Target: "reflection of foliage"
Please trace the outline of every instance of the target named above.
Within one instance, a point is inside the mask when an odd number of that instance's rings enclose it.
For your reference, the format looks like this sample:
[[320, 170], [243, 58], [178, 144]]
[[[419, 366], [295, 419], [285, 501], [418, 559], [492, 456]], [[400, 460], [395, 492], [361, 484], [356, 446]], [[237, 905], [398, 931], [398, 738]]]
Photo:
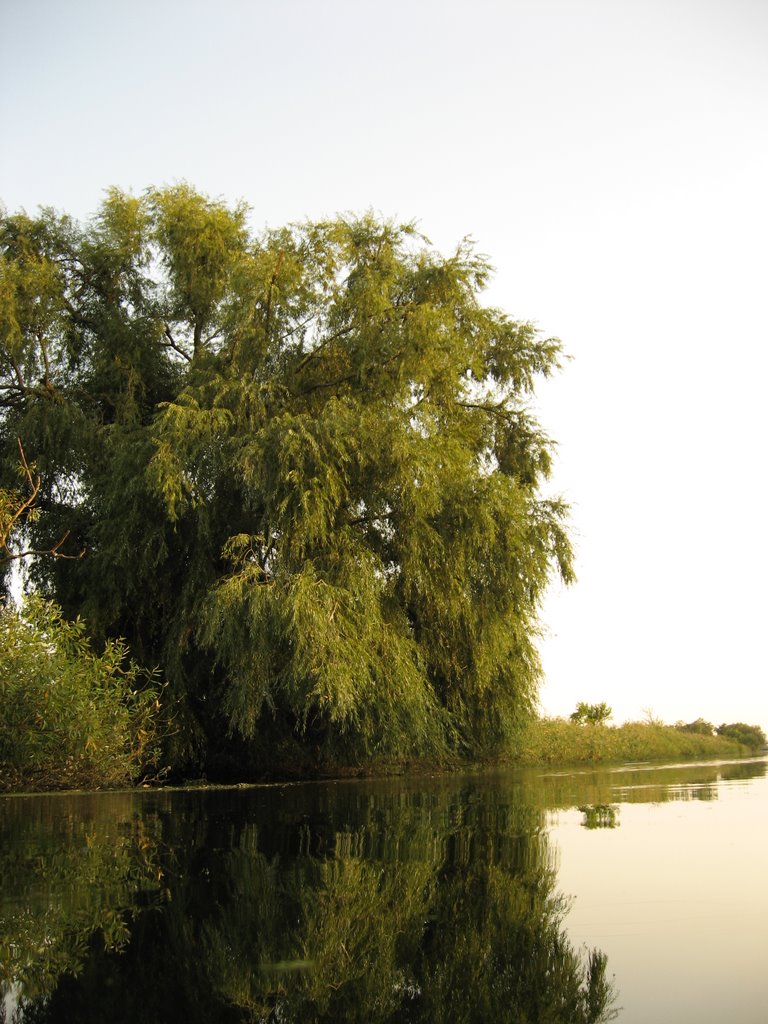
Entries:
[[[364, 857], [365, 846], [376, 845], [376, 828], [335, 833], [331, 855], [322, 858], [301, 854], [286, 871], [276, 872], [276, 861], [255, 853], [254, 834], [242, 834], [239, 847], [227, 856], [228, 900], [218, 900], [215, 914], [206, 920], [197, 971], [203, 970], [229, 1007], [241, 1006], [247, 1019], [275, 1021], [416, 1022], [511, 1020], [547, 1020], [571, 1024], [608, 1019], [612, 994], [605, 977], [605, 958], [595, 951], [585, 962], [571, 949], [560, 924], [567, 903], [554, 892], [555, 874], [549, 866], [546, 840], [536, 832], [536, 815], [517, 814], [489, 822], [461, 820], [454, 807], [454, 824], [436, 835], [426, 820], [421, 830], [432, 834], [433, 859], [411, 858], [412, 852], [424, 850], [424, 837], [406, 826], [399, 836], [400, 859], [393, 863]], [[501, 823], [509, 830], [506, 843], [488, 842]], [[527, 831], [515, 836], [522, 823]]]
[[583, 805], [578, 808], [584, 816], [582, 823], [583, 826], [589, 829], [609, 828], [612, 829], [619, 826], [618, 815], [619, 809], [617, 805], [603, 804], [596, 804], [592, 805]]
[[716, 762], [681, 765], [648, 765], [607, 768], [599, 768], [570, 772], [553, 771], [542, 775], [540, 770], [520, 773], [522, 790], [535, 782], [542, 805], [552, 809], [601, 804], [666, 803], [676, 801], [707, 800], [718, 799], [718, 782], [756, 779], [765, 777], [768, 770], [768, 761], [735, 761], [731, 763]]
[[[12, 984], [17, 995], [28, 1001], [47, 996], [56, 986], [62, 974], [76, 974], [82, 969], [95, 933], [106, 950], [122, 950], [130, 939], [126, 915], [136, 907], [140, 893], [144, 903], [158, 900], [163, 879], [157, 856], [158, 819], [134, 816], [130, 797], [125, 797], [109, 806], [111, 813], [103, 814], [104, 804], [88, 800], [78, 802], [85, 815], [72, 814], [73, 804], [60, 805], [61, 814], [53, 819], [29, 815], [27, 801], [10, 800], [0, 805], [0, 832], [6, 839], [0, 846], [0, 872], [6, 897], [0, 906], [0, 1003]], [[94, 808], [102, 812], [92, 816]]]
[[372, 861], [344, 858], [319, 865], [315, 887], [303, 890], [301, 903], [305, 927], [300, 946], [306, 958], [314, 961], [316, 969], [306, 975], [305, 997], [315, 1012], [329, 1020], [341, 1020], [351, 1002], [358, 1008], [347, 1020], [387, 1020], [400, 1004], [408, 963], [418, 947], [423, 921], [430, 911], [434, 866], [418, 862], [393, 869]]
[[22, 615], [10, 606], [0, 605], [0, 788], [94, 787], [119, 784], [132, 780], [155, 756], [158, 693], [152, 676], [128, 661], [126, 647], [119, 641], [108, 641], [99, 656], [91, 648], [82, 621], [67, 622], [56, 605], [34, 596], [27, 601]]
[[[228, 904], [228, 912], [206, 930], [206, 962], [211, 982], [229, 1004], [245, 1007], [260, 1019], [274, 1013], [291, 1020], [388, 1021], [402, 1001], [407, 972], [405, 964], [413, 959], [430, 908], [435, 866], [418, 862], [386, 866], [377, 862], [343, 855], [323, 860], [302, 857], [287, 874], [280, 876], [265, 905], [261, 898], [265, 884], [237, 886], [238, 899]], [[262, 857], [248, 862], [235, 854], [229, 864], [243, 869], [251, 882], [255, 865], [269, 878], [273, 869]], [[296, 927], [287, 930], [283, 922], [294, 912]]]
[[492, 780], [439, 778], [205, 792], [6, 798], [0, 805], [0, 876], [3, 880], [0, 927], [4, 992], [16, 977], [26, 995], [16, 1016], [24, 1024], [54, 1024], [65, 1021], [158, 1024], [357, 1022], [369, 1024], [428, 1024], [499, 1021], [575, 1024], [608, 1019], [611, 1011], [605, 959], [598, 951], [581, 957], [570, 947], [561, 922], [566, 903], [555, 887], [554, 854], [546, 835], [546, 809], [580, 806], [583, 812], [630, 802], [701, 799], [716, 793], [717, 780], [764, 777], [765, 761], [738, 763], [503, 775]]
[[441, 886], [437, 921], [422, 957], [422, 994], [410, 1019], [428, 1024], [491, 1021], [550, 1021], [574, 1024], [607, 1020], [613, 995], [605, 976], [605, 958], [595, 950], [584, 964], [571, 948], [560, 924], [567, 903], [553, 892], [553, 875], [540, 868], [521, 876], [509, 876], [501, 867], [485, 867], [456, 870], [448, 883]]
[[91, 940], [81, 974], [66, 976], [51, 995], [28, 1006], [22, 1019], [41, 1024], [67, 1020], [169, 1022], [356, 1022], [374, 1024], [503, 1021], [596, 1022], [610, 1017], [611, 990], [605, 975], [605, 958], [596, 952], [583, 958], [570, 947], [561, 925], [566, 902], [555, 890], [555, 873], [541, 810], [512, 802], [502, 789], [433, 789], [427, 794], [348, 787], [290, 787], [246, 794], [178, 794], [172, 814], [164, 817], [163, 843], [176, 851], [163, 881], [171, 891], [161, 913], [136, 915], [128, 944], [119, 953]]

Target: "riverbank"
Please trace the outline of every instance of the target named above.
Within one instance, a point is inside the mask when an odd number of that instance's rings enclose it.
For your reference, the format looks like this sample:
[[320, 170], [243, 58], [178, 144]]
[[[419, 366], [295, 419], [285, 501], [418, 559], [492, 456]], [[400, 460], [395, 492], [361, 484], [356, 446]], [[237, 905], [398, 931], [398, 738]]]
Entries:
[[[273, 771], [259, 777], [235, 778], [229, 774], [191, 779], [175, 778], [171, 775], [145, 777], [135, 783], [135, 787], [188, 785], [207, 786], [251, 784], [262, 782], [297, 782], [348, 778], [445, 773], [495, 765], [530, 767], [550, 765], [595, 765], [667, 760], [730, 759], [754, 756], [759, 750], [723, 736], [697, 734], [659, 723], [630, 722], [619, 725], [581, 725], [562, 718], [542, 718], [532, 721], [520, 734], [513, 750], [492, 758], [467, 760], [454, 756], [441, 761], [417, 759], [377, 760], [347, 765], [299, 761], [277, 765]], [[16, 773], [13, 777], [0, 768], [0, 793], [44, 792], [68, 790], [93, 791], [112, 788], [126, 788], [126, 781], [91, 786], [63, 777], [58, 779]]]
[[677, 727], [660, 723], [630, 722], [619, 725], [582, 725], [563, 718], [538, 718], [528, 724], [520, 734], [513, 750], [486, 760], [476, 759], [469, 762], [458, 758], [439, 763], [414, 759], [403, 763], [373, 762], [365, 766], [320, 769], [314, 776], [322, 778], [430, 773], [458, 771], [495, 765], [513, 768], [555, 765], [601, 765], [657, 761], [684, 761], [747, 758], [761, 753], [761, 749], [743, 744], [729, 737], [686, 732]]
[[[270, 783], [338, 780], [352, 778], [383, 778], [395, 776], [445, 775], [494, 767], [589, 766], [658, 761], [730, 760], [753, 757], [766, 751], [723, 736], [695, 734], [661, 723], [630, 722], [620, 725], [579, 725], [563, 718], [541, 718], [533, 721], [521, 732], [513, 750], [492, 757], [468, 759], [453, 755], [439, 761], [417, 758], [398, 760], [372, 760], [362, 764], [336, 765], [306, 761], [283, 764], [268, 776], [245, 783], [262, 782]], [[194, 779], [196, 786], [238, 785], [238, 779]]]
[[516, 764], [531, 766], [549, 764], [601, 764], [671, 759], [730, 758], [754, 755], [757, 751], [724, 736], [698, 734], [684, 731], [676, 727], [658, 723], [628, 722], [618, 726], [604, 725], [580, 725], [562, 718], [541, 718], [532, 722], [521, 736], [520, 746], [511, 760]]

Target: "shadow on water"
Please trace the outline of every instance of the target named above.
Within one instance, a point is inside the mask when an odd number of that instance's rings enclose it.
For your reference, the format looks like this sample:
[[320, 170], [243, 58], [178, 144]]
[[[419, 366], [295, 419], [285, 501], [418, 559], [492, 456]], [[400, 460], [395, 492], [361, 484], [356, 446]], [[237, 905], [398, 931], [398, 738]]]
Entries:
[[61, 1021], [164, 1022], [440, 1022], [595, 1022], [612, 1018], [613, 994], [603, 954], [573, 949], [562, 926], [568, 903], [556, 889], [556, 858], [547, 833], [548, 810], [580, 806], [587, 827], [614, 827], [618, 802], [680, 798], [681, 786], [696, 799], [719, 780], [764, 775], [765, 762], [571, 775], [520, 773], [279, 786], [249, 789], [20, 797], [0, 799], [0, 1019], [26, 1024]]

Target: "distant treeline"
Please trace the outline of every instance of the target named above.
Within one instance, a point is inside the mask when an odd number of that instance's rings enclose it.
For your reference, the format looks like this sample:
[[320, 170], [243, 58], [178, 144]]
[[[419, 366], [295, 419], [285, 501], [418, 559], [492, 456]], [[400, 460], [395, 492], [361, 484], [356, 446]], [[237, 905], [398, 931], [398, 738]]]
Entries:
[[754, 749], [764, 749], [768, 743], [765, 733], [761, 727], [754, 725], [749, 725], [741, 722], [728, 724], [724, 723], [717, 727], [701, 717], [690, 723], [677, 722], [675, 727], [684, 732], [707, 736], [715, 735], [732, 739], [745, 746]]

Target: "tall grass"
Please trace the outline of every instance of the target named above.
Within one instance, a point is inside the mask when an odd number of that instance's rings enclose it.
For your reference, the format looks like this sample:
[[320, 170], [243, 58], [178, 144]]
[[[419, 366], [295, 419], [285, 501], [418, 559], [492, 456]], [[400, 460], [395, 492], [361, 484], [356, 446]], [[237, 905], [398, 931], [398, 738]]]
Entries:
[[754, 752], [730, 738], [719, 736], [710, 736], [684, 732], [674, 727], [657, 723], [629, 722], [619, 726], [601, 725], [582, 725], [560, 718], [541, 718], [532, 721], [521, 735], [511, 760], [522, 765], [595, 763], [676, 759], [738, 757]]

